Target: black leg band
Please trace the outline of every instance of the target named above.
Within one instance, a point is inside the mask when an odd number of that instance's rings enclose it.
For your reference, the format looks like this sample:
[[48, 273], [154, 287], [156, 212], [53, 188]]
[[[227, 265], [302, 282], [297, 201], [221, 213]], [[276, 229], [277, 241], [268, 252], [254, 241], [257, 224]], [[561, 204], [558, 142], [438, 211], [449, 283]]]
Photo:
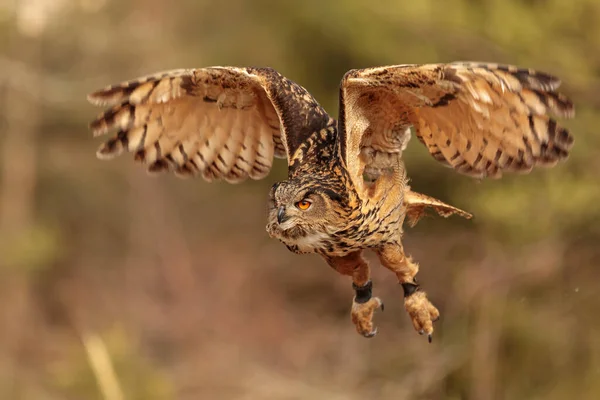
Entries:
[[403, 288], [405, 298], [410, 296], [416, 292], [420, 290], [420, 286], [418, 285], [419, 284], [406, 282], [401, 284]]
[[372, 295], [372, 281], [368, 281], [364, 286], [360, 287], [353, 283], [353, 288], [355, 291], [355, 302], [360, 304], [365, 303], [371, 299]]

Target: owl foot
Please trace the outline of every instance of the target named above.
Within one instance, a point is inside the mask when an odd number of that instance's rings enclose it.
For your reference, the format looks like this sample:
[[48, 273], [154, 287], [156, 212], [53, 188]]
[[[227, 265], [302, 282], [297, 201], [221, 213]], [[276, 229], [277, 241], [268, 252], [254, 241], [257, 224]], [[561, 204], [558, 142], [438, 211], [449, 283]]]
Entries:
[[411, 283], [404, 283], [402, 284], [404, 291], [404, 301], [405, 307], [412, 321], [414, 328], [420, 335], [427, 334], [429, 342], [432, 343], [433, 323], [439, 319], [440, 314], [436, 307], [427, 299], [425, 292], [421, 291], [418, 285]]
[[359, 287], [353, 284], [353, 287], [356, 293], [353, 301], [351, 313], [352, 321], [355, 325], [358, 333], [367, 338], [375, 337], [378, 328], [374, 328], [372, 322], [374, 311], [379, 308], [383, 311], [384, 307], [383, 302], [377, 297], [371, 297], [372, 287], [372, 282], [370, 281], [362, 287]]

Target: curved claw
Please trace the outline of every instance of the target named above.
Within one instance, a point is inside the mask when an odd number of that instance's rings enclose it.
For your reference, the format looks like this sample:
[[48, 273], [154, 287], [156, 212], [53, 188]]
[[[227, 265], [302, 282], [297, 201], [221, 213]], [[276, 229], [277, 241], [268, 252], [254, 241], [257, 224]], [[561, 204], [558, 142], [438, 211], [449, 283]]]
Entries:
[[366, 338], [370, 338], [375, 336], [377, 332], [377, 328], [373, 326], [373, 316], [375, 311], [379, 308], [383, 308], [381, 300], [377, 297], [373, 297], [366, 302], [360, 303], [353, 301], [352, 309], [351, 313], [352, 321], [356, 327], [357, 332]]
[[415, 330], [421, 335], [427, 334], [429, 343], [432, 343], [432, 334], [434, 330], [433, 323], [439, 319], [440, 313], [431, 303], [427, 298], [425, 293], [422, 291], [418, 291], [405, 298], [405, 307], [412, 321]]
[[374, 328], [371, 332], [363, 333], [363, 336], [366, 338], [370, 338], [374, 337], [377, 333], [377, 328]]

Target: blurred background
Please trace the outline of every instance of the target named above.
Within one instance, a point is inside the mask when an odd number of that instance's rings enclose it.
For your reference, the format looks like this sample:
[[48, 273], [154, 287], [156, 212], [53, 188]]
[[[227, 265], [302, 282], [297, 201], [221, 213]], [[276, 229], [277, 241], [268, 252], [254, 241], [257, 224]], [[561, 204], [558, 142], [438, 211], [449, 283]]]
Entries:
[[[596, 0], [536, 0], [302, 1], [18, 0], [0, 1], [0, 399], [352, 399], [600, 399], [600, 244], [600, 51], [600, 3]], [[108, 163], [97, 161], [94, 152], [101, 141], [93, 139], [86, 125], [100, 110], [86, 103], [85, 94], [109, 84], [166, 69], [215, 65], [270, 66], [305, 86], [333, 115], [337, 115], [338, 83], [347, 69], [398, 63], [448, 62], [455, 60], [493, 61], [535, 68], [560, 76], [577, 107], [576, 119], [564, 122], [577, 137], [570, 160], [552, 169], [480, 183], [438, 165], [415, 140], [406, 157], [413, 188], [475, 213], [474, 220], [427, 218], [405, 234], [405, 247], [421, 265], [419, 278], [442, 313], [432, 345], [413, 331], [395, 277], [377, 265], [374, 270], [375, 293], [385, 300], [386, 312], [375, 315], [380, 334], [368, 341], [356, 334], [349, 315], [352, 293], [350, 280], [335, 273], [318, 256], [296, 256], [265, 234], [266, 198], [271, 184], [286, 177], [286, 164], [280, 160], [269, 178], [236, 186], [163, 176], [151, 178], [127, 156]]]

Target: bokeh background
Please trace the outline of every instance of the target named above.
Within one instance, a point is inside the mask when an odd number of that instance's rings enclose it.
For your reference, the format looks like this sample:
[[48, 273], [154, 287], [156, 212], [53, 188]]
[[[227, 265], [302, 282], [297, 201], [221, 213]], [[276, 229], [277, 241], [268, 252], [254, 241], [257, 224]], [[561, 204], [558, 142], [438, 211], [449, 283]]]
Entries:
[[[600, 134], [600, 3], [596, 0], [516, 0], [322, 1], [1, 0], [0, 17], [0, 399], [141, 399], [600, 399]], [[234, 186], [163, 176], [152, 179], [128, 157], [101, 163], [94, 155], [98, 143], [87, 130], [87, 123], [99, 112], [84, 100], [87, 93], [106, 85], [164, 69], [217, 65], [271, 66], [308, 88], [334, 116], [337, 112], [338, 83], [347, 69], [388, 64], [438, 62], [457, 60], [495, 61], [536, 68], [563, 77], [563, 91], [577, 103], [576, 119], [564, 122], [577, 137], [570, 160], [552, 169], [480, 183], [439, 166], [415, 140], [406, 157], [413, 188], [475, 213], [475, 220], [427, 218], [405, 233], [405, 247], [422, 264], [419, 278], [442, 313], [432, 344], [415, 334], [402, 305], [401, 290], [388, 270], [374, 267], [375, 292], [385, 300], [386, 311], [375, 315], [380, 334], [368, 341], [356, 334], [350, 321], [351, 283], [315, 256], [295, 256], [265, 234], [265, 205], [269, 186], [286, 176], [286, 163], [279, 161], [269, 178]]]

